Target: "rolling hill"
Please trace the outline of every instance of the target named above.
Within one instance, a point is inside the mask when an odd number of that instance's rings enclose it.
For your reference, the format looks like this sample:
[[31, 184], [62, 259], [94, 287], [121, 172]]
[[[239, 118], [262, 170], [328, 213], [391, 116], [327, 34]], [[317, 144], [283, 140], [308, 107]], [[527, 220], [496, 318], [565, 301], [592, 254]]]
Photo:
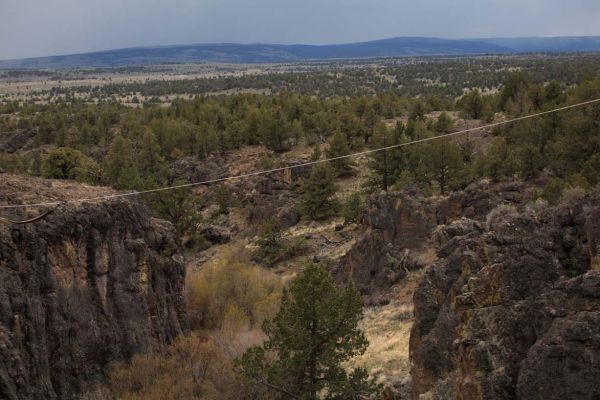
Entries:
[[491, 38], [487, 39], [447, 39], [416, 37], [399, 37], [388, 39], [348, 44], [326, 45], [237, 44], [201, 44], [130, 48], [66, 55], [0, 61], [0, 68], [9, 69], [34, 68], [120, 67], [134, 65], [199, 62], [242, 63], [272, 63], [314, 60], [410, 56], [504, 54], [543, 52], [600, 52], [600, 37]]

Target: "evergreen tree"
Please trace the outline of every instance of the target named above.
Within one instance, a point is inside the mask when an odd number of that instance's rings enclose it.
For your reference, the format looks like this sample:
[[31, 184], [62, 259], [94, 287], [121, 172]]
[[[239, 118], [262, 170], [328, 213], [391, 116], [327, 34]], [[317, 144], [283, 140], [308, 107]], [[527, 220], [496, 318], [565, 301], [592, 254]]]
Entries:
[[501, 109], [506, 109], [507, 103], [512, 100], [514, 101], [520, 92], [521, 95], [529, 90], [531, 83], [531, 79], [529, 75], [525, 72], [520, 71], [512, 74], [511, 75], [505, 84], [501, 92], [500, 96], [499, 105]]
[[322, 154], [321, 149], [319, 143], [316, 143], [314, 146], [313, 151], [311, 154], [311, 160], [314, 161], [318, 161], [321, 157]]
[[97, 182], [100, 176], [100, 168], [94, 161], [78, 150], [66, 147], [60, 147], [51, 150], [44, 160], [41, 166], [41, 173], [44, 178], [69, 179], [76, 180], [82, 182], [93, 183]]
[[414, 120], [424, 120], [426, 112], [427, 112], [425, 104], [421, 100], [417, 100], [412, 104], [410, 112], [409, 119]]
[[165, 181], [168, 174], [168, 167], [164, 159], [160, 154], [160, 148], [152, 131], [148, 130], [144, 130], [135, 145], [136, 149], [136, 162], [138, 169], [146, 187], [150, 187], [158, 183]]
[[513, 178], [517, 170], [517, 161], [512, 150], [509, 147], [504, 138], [499, 137], [494, 140], [484, 154], [476, 160], [475, 165], [480, 175], [489, 177], [496, 182], [506, 178]]
[[331, 167], [326, 164], [316, 164], [312, 169], [310, 176], [304, 181], [303, 186], [304, 192], [301, 197], [300, 202], [300, 210], [305, 216], [316, 220], [325, 218], [330, 216], [336, 211], [338, 204], [334, 197], [337, 189], [334, 180], [334, 173]]
[[474, 90], [464, 95], [458, 102], [458, 106], [462, 111], [463, 116], [466, 118], [475, 119], [479, 119], [483, 117], [485, 107], [483, 98], [478, 90]]
[[367, 107], [365, 111], [364, 117], [364, 121], [365, 129], [363, 130], [364, 142], [366, 144], [368, 144], [370, 139], [374, 132], [374, 129], [378, 121], [378, 117], [373, 107]]
[[[347, 141], [346, 136], [342, 133], [340, 129], [337, 129], [334, 134], [330, 142], [330, 146], [326, 153], [328, 158], [334, 158], [348, 155], [351, 151]], [[350, 162], [348, 158], [343, 158], [331, 161], [331, 163], [336, 172], [338, 176], [342, 176], [351, 174], [352, 170]]]
[[446, 190], [457, 176], [462, 165], [462, 158], [460, 148], [454, 143], [442, 139], [433, 141], [428, 147], [428, 151], [429, 155], [428, 160], [429, 167], [435, 180], [438, 184], [441, 195], [445, 194]]
[[131, 141], [118, 135], [113, 141], [109, 149], [104, 166], [105, 176], [111, 185], [118, 189], [137, 189], [141, 188], [142, 184]]
[[[195, 192], [192, 188], [187, 187], [145, 195], [149, 200], [150, 205], [160, 218], [170, 221], [176, 228], [180, 235], [186, 235], [191, 243], [194, 244], [200, 240], [197, 227], [200, 222], [201, 209], [204, 205], [204, 201], [202, 197]], [[172, 185], [179, 185], [187, 183], [183, 181], [175, 181]]]
[[[392, 157], [389, 156], [394, 150], [383, 150], [372, 153], [370, 157], [371, 160], [370, 165], [373, 175], [374, 186], [379, 188], [387, 192], [389, 184], [391, 184], [393, 171], [392, 164]], [[390, 135], [386, 126], [384, 123], [380, 123], [376, 126], [373, 141], [373, 148], [384, 148], [396, 143], [392, 141], [394, 137]]]
[[362, 198], [359, 192], [355, 192], [349, 197], [344, 205], [343, 210], [344, 224], [348, 224], [355, 223], [359, 222], [360, 216], [363, 206]]
[[305, 269], [283, 294], [280, 310], [273, 320], [265, 322], [262, 327], [268, 338], [263, 345], [249, 349], [237, 362], [246, 376], [274, 390], [288, 398], [312, 400], [323, 399], [362, 399], [374, 395], [379, 388], [368, 379], [366, 370], [357, 368], [348, 373], [342, 364], [357, 356], [363, 354], [368, 346], [368, 342], [364, 334], [357, 326], [362, 317], [362, 301], [359, 293], [355, 287], [351, 285], [344, 288], [337, 288], [328, 270], [315, 264], [309, 264]]
[[37, 151], [33, 153], [32, 159], [30, 164], [29, 173], [34, 176], [39, 176], [41, 175], [42, 163], [41, 155], [39, 151]]
[[444, 112], [442, 112], [438, 118], [434, 126], [435, 130], [438, 135], [440, 135], [448, 133], [453, 126], [453, 122], [448, 113]]
[[290, 138], [289, 133], [290, 129], [289, 125], [279, 112], [274, 115], [265, 114], [265, 118], [262, 129], [264, 141], [267, 148], [276, 152], [282, 152], [290, 149], [289, 139]]
[[304, 130], [300, 121], [296, 119], [291, 123], [290, 130], [290, 136], [293, 140], [295, 146], [299, 144], [301, 139], [305, 136]]
[[274, 217], [269, 219], [265, 225], [258, 241], [258, 247], [255, 256], [258, 260], [269, 266], [274, 265], [281, 257], [285, 250], [282, 235], [282, 230], [280, 221]]

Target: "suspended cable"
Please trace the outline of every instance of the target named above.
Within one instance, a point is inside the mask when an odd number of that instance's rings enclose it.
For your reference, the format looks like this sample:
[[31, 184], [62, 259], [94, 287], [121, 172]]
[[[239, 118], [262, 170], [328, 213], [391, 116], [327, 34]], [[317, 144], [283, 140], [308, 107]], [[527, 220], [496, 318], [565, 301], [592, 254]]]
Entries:
[[100, 201], [141, 195], [185, 188], [247, 178], [262, 175], [329, 162], [337, 160], [361, 156], [392, 149], [404, 147], [460, 135], [472, 132], [496, 127], [520, 121], [534, 118], [570, 109], [581, 107], [600, 102], [600, 98], [565, 106], [550, 110], [519, 117], [504, 121], [497, 122], [437, 136], [415, 140], [408, 142], [372, 149], [341, 156], [306, 162], [289, 166], [275, 168], [219, 178], [196, 182], [139, 191], [120, 193], [109, 195], [86, 198], [47, 202], [24, 204], [0, 205], [0, 209], [10, 209], [32, 207], [56, 206], [62, 204], [68, 204]]

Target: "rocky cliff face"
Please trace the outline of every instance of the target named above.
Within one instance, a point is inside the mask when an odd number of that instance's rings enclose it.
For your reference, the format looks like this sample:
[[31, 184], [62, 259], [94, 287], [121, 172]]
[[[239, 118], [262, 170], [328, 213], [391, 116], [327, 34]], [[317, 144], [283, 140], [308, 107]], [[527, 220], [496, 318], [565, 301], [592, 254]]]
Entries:
[[471, 219], [461, 219], [436, 230], [434, 237], [438, 245], [438, 261], [430, 266], [414, 296], [415, 318], [410, 345], [414, 399], [600, 399], [600, 271], [595, 271], [597, 248], [600, 243], [600, 192], [568, 204], [536, 212], [506, 209], [490, 214], [486, 223]]
[[421, 200], [415, 193], [391, 193], [371, 198], [366, 210], [362, 218], [362, 234], [348, 253], [341, 258], [333, 273], [338, 280], [343, 281], [351, 279], [364, 295], [369, 295], [381, 288], [388, 288], [406, 275], [406, 269], [420, 268], [422, 263], [411, 254], [411, 250], [419, 249], [427, 244], [430, 236], [435, 227], [435, 206], [430, 202]]
[[90, 385], [103, 379], [107, 365], [114, 361], [127, 359], [137, 352], [149, 351], [169, 342], [185, 330], [186, 319], [183, 295], [185, 271], [177, 237], [171, 225], [151, 218], [147, 209], [142, 205], [123, 200], [103, 203], [61, 207], [45, 219], [30, 225], [0, 225], [0, 399], [64, 399], [75, 398]]
[[522, 206], [533, 197], [534, 190], [521, 182], [500, 184], [474, 184], [462, 191], [440, 198], [427, 198], [415, 191], [380, 194], [370, 199], [362, 219], [361, 227], [362, 232], [351, 250], [341, 259], [332, 272], [340, 282], [351, 278], [369, 302], [370, 295], [381, 289], [386, 289], [404, 277], [407, 271], [422, 268], [429, 257], [422, 253], [432, 246], [432, 234], [438, 225], [450, 223], [464, 216], [479, 221], [484, 221], [488, 213], [500, 204]]

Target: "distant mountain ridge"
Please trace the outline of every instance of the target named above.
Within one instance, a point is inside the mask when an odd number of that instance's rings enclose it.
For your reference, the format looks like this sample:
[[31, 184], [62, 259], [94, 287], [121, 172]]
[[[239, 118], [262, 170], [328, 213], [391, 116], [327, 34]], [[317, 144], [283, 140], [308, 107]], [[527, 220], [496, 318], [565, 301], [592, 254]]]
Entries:
[[548, 52], [600, 52], [600, 37], [581, 37], [504, 38], [474, 39], [445, 39], [422, 37], [402, 37], [349, 44], [321, 45], [242, 44], [199, 44], [130, 48], [66, 55], [9, 60], [0, 60], [0, 68], [8, 69], [37, 68], [114, 67], [167, 63], [206, 62], [233, 63], [273, 63], [318, 60], [412, 56], [501, 54]]

